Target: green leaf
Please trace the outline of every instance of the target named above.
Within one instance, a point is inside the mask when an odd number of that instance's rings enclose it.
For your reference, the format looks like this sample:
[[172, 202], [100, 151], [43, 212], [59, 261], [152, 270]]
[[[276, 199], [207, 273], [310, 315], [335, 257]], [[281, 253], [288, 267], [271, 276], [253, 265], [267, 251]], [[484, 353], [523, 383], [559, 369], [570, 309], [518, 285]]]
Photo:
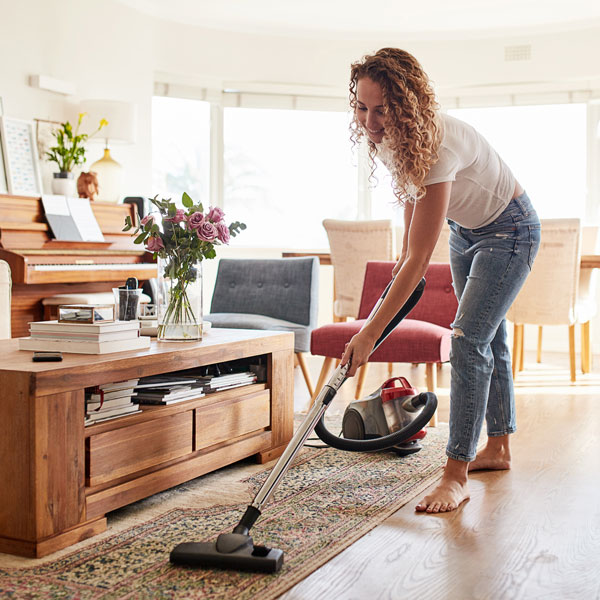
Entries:
[[191, 197], [185, 192], [182, 195], [182, 204], [187, 208], [191, 208], [194, 204], [194, 203]]
[[242, 230], [244, 230], [247, 228], [245, 224], [241, 222], [237, 221], [236, 222], [232, 222], [229, 226], [229, 230], [230, 234], [232, 237], [236, 237], [238, 233]]
[[146, 238], [147, 236], [147, 232], [143, 231], [145, 232], [143, 232], [135, 238], [134, 242], [135, 244], [139, 244], [143, 242]]

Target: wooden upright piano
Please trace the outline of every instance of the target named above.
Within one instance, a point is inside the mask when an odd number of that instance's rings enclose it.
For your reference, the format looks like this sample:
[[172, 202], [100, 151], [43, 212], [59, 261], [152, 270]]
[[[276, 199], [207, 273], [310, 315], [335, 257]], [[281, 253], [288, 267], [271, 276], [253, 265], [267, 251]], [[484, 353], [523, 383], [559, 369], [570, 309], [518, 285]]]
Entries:
[[40, 198], [25, 197], [0, 194], [0, 258], [9, 263], [12, 274], [12, 295], [11, 324], [13, 337], [28, 336], [28, 322], [42, 320], [43, 311], [42, 299], [60, 293], [108, 291], [123, 284], [127, 277], [136, 277], [141, 282], [156, 277], [157, 267], [152, 261], [152, 254], [144, 251], [143, 246], [135, 245], [129, 232], [122, 232], [128, 214], [135, 223], [135, 206], [128, 204], [117, 204], [94, 201], [90, 204], [104, 236], [105, 242], [63, 242], [53, 239]]

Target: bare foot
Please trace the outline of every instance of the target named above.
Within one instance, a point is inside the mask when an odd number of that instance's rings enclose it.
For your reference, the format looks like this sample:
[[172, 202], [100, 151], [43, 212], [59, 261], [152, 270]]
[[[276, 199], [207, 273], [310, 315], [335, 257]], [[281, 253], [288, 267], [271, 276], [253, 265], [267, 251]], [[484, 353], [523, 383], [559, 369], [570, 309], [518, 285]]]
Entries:
[[467, 482], [468, 480], [467, 475], [468, 463], [454, 460], [449, 458], [442, 479], [439, 485], [435, 488], [431, 494], [427, 496], [416, 505], [416, 511], [420, 512], [435, 513], [454, 511], [462, 503], [470, 498]]
[[485, 448], [478, 452], [475, 460], [469, 463], [468, 471], [483, 470], [508, 470], [511, 466], [511, 456], [508, 441], [508, 436], [495, 437], [488, 438], [488, 442]]
[[442, 478], [442, 482], [434, 489], [432, 493], [419, 502], [416, 507], [416, 511], [420, 512], [435, 513], [454, 511], [463, 502], [470, 498], [468, 487], [466, 481], [464, 484], [456, 481], [445, 481]]

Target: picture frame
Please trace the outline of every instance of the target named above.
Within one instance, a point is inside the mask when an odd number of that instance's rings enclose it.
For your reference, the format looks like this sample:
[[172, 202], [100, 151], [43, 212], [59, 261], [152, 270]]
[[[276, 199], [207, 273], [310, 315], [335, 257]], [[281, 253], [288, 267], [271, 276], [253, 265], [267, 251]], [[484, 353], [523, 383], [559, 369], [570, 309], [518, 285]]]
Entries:
[[56, 142], [56, 139], [52, 133], [61, 126], [61, 122], [52, 120], [42, 119], [35, 118], [35, 128], [38, 157], [41, 163], [44, 159], [45, 155]]
[[14, 195], [31, 196], [38, 197], [42, 195], [42, 182], [36, 142], [34, 122], [0, 115], [0, 134], [4, 158], [5, 172], [9, 194]]

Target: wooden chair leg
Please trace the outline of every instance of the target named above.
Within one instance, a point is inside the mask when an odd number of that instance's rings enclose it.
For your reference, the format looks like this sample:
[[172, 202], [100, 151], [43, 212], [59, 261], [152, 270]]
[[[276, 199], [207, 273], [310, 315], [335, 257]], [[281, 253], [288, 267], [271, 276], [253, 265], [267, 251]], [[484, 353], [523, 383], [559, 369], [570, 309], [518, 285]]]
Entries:
[[570, 373], [570, 378], [571, 382], [576, 382], [576, 367], [575, 344], [575, 325], [569, 325], [569, 351]]
[[520, 325], [515, 323], [513, 326], [513, 346], [512, 367], [513, 379], [517, 378], [516, 377], [517, 371], [521, 361], [522, 345], [520, 337], [522, 336], [522, 329]]
[[365, 363], [359, 368], [357, 380], [357, 384], [355, 392], [355, 399], [360, 399], [362, 392], [368, 367], [368, 363]]
[[537, 363], [541, 363], [542, 345], [543, 326], [538, 326], [538, 330], [537, 351]]
[[[435, 367], [435, 363], [426, 363], [426, 381], [427, 391], [435, 393], [437, 385], [437, 370]], [[437, 409], [430, 421], [428, 425], [431, 427], [437, 427]]]
[[310, 376], [303, 353], [297, 352], [299, 353], [295, 353], [296, 358], [301, 370], [303, 375], [311, 398], [314, 396], [314, 388], [313, 388]]
[[335, 359], [331, 357], [325, 357], [315, 390], [311, 398], [309, 408], [312, 407], [316, 399], [316, 397], [321, 390], [326, 381], [327, 377]]
[[524, 324], [519, 324], [520, 330], [520, 347], [521, 345], [519, 357], [520, 355], [519, 366], [519, 371], [523, 371], [524, 369]]
[[589, 373], [591, 370], [592, 356], [591, 351], [590, 328], [590, 321], [581, 324], [581, 351], [582, 373]]

